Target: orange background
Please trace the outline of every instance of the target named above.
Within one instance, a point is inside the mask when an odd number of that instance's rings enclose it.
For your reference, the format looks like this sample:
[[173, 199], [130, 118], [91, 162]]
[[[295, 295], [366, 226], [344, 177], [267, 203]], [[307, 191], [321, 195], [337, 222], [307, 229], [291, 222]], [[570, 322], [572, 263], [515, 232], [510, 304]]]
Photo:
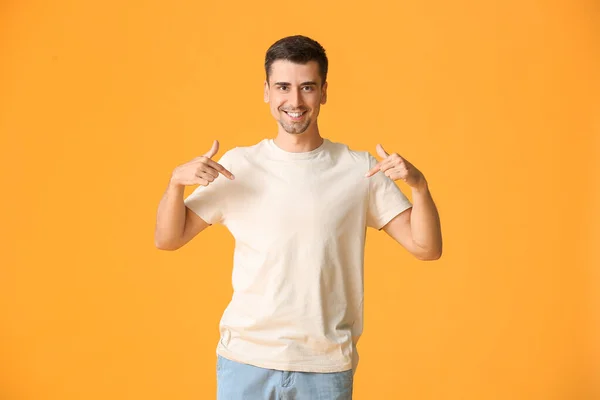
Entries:
[[253, 144], [276, 133], [276, 126], [262, 98], [264, 52], [276, 39], [293, 34], [309, 35], [325, 45], [330, 61], [328, 104], [321, 109], [320, 128], [323, 136], [375, 154], [376, 143], [405, 157], [425, 173], [441, 215], [445, 253], [439, 262], [418, 262], [383, 232], [369, 230], [366, 249], [365, 332], [359, 343], [360, 362], [355, 379], [355, 399], [450, 400], [599, 400], [600, 258], [592, 246], [600, 243], [599, 104], [600, 38], [598, 4], [592, 1], [392, 2], [372, 1], [367, 8], [346, 3], [285, 2], [75, 2], [7, 1], [0, 6], [0, 152], [2, 194], [0, 208], [0, 398], [9, 400], [134, 399], [213, 399], [216, 391], [215, 362], [219, 320], [230, 298], [233, 239], [224, 226], [211, 227], [175, 253], [155, 249], [153, 237], [158, 203], [176, 166], [208, 151], [214, 138], [221, 141], [219, 156], [228, 148]]

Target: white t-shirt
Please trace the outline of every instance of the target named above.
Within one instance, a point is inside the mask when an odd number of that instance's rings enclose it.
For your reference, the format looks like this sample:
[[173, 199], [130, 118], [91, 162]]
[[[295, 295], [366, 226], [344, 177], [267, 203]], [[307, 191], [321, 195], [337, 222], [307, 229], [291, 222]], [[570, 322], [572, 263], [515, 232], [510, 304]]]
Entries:
[[392, 180], [380, 172], [369, 178], [363, 176], [378, 162], [369, 152], [351, 150], [346, 145], [325, 140], [321, 146], [309, 152], [291, 153], [279, 148], [272, 139], [265, 139], [254, 146], [232, 148], [217, 161], [235, 175], [235, 181], [221, 176], [207, 186], [200, 186], [185, 199], [185, 205], [209, 224], [222, 223], [235, 238], [235, 246], [232, 277], [233, 295], [219, 323], [220, 338], [216, 351], [218, 355], [239, 362], [270, 369], [311, 372], [338, 372], [356, 368], [358, 361], [356, 344], [363, 330], [363, 272], [366, 226], [378, 229], [412, 205]]

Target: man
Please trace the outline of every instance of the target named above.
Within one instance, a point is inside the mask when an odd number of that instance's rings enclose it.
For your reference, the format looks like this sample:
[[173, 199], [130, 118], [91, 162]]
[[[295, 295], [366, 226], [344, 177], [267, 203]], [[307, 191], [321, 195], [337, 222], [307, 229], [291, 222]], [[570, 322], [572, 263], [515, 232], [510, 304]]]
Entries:
[[[218, 163], [211, 159], [219, 151], [216, 140], [208, 153], [176, 168], [158, 210], [155, 245], [164, 250], [177, 250], [211, 224], [220, 223], [226, 226], [235, 238], [233, 281], [234, 294], [220, 321], [220, 338], [217, 348], [218, 399], [351, 399], [354, 373], [358, 363], [357, 343], [363, 329], [363, 268], [366, 227], [383, 230], [420, 260], [436, 260], [442, 255], [442, 241], [439, 217], [423, 174], [397, 153], [388, 154], [380, 144], [376, 148], [380, 161], [367, 152], [353, 151], [346, 146], [321, 137], [317, 122], [320, 106], [326, 103], [328, 62], [323, 46], [304, 35], [280, 39], [267, 50], [265, 64], [264, 99], [278, 124], [277, 138], [263, 140], [252, 146], [234, 148], [224, 153]], [[412, 188], [413, 205], [396, 186], [394, 180], [402, 180]], [[188, 198], [183, 199], [184, 185], [200, 185]]]

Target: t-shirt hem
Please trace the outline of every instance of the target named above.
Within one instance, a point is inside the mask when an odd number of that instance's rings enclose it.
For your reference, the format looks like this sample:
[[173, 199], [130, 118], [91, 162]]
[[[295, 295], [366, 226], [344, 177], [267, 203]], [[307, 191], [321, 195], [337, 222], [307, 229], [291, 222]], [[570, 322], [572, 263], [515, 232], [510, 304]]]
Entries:
[[262, 360], [258, 361], [253, 360], [251, 361], [242, 359], [231, 353], [222, 349], [217, 349], [216, 354], [235, 362], [243, 363], [266, 369], [274, 369], [282, 371], [311, 372], [322, 373], [343, 372], [352, 369], [352, 361], [349, 362], [340, 366], [324, 366], [300, 364], [280, 363], [265, 361]]
[[413, 206], [412, 204], [408, 203], [409, 204], [404, 204], [396, 207], [391, 210], [383, 215], [379, 220], [377, 229], [380, 230], [388, 223], [394, 218], [401, 213], [405, 211]]
[[212, 217], [207, 213], [204, 212], [204, 210], [199, 210], [195, 208], [192, 208], [187, 202], [187, 198], [185, 202], [184, 200], [184, 205], [188, 208], [209, 225], [213, 225], [220, 221], [214, 221]]

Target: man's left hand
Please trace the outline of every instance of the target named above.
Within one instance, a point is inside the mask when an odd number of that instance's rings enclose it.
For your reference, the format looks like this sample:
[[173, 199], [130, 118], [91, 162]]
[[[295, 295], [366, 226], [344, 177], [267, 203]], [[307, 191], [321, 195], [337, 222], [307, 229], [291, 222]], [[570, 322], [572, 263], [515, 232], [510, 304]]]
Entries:
[[376, 149], [378, 154], [382, 159], [370, 170], [366, 173], [365, 177], [370, 177], [379, 171], [383, 172], [387, 176], [394, 181], [401, 180], [414, 189], [423, 189], [426, 185], [426, 181], [424, 175], [407, 160], [396, 153], [388, 154], [383, 148], [381, 144], [377, 144]]

